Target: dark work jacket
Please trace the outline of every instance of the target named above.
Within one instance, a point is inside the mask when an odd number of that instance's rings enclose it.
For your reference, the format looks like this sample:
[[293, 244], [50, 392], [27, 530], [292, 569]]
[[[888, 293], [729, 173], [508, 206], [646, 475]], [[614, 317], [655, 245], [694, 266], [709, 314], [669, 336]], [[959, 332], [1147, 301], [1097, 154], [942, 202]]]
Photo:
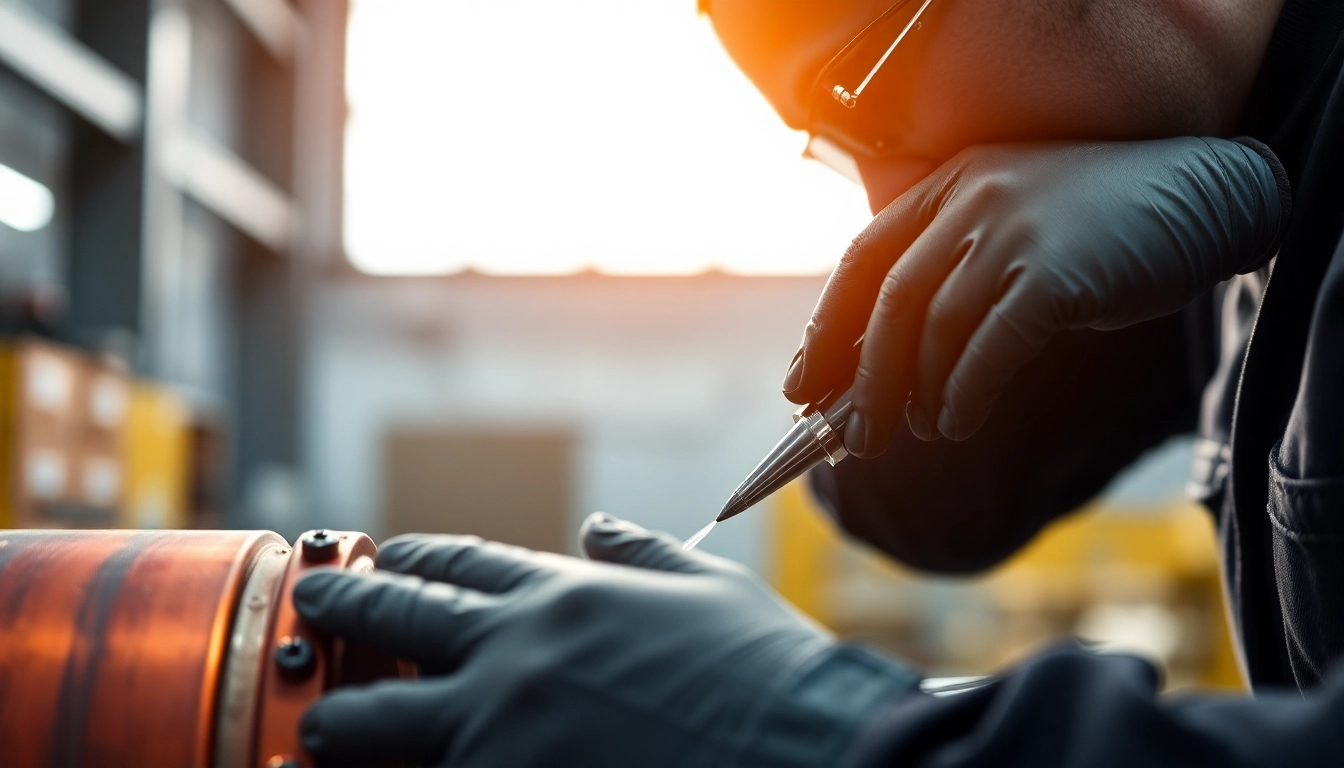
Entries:
[[909, 765], [1344, 765], [1344, 674], [1328, 675], [1329, 666], [1344, 654], [1344, 201], [1344, 2], [1287, 0], [1239, 131], [1267, 143], [1283, 163], [1293, 188], [1293, 211], [1276, 260], [1261, 272], [1236, 278], [1176, 315], [1115, 332], [1075, 332], [1060, 337], [1009, 386], [983, 429], [968, 441], [924, 443], [903, 431], [883, 458], [824, 467], [812, 475], [816, 494], [848, 531], [916, 568], [961, 574], [987, 569], [1018, 549], [1050, 521], [1081, 506], [1136, 457], [1176, 433], [1199, 433], [1191, 488], [1215, 518], [1223, 551], [1224, 576], [1233, 624], [1255, 698], [1157, 697], [1158, 676], [1140, 660], [1057, 648], [977, 691], [941, 698], [916, 694], [880, 717], [860, 747], [857, 765]]

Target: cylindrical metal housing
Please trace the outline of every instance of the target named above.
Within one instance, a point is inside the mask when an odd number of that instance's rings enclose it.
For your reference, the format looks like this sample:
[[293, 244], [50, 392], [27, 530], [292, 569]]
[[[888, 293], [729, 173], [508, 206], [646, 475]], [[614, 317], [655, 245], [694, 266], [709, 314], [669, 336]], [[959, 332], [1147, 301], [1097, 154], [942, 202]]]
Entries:
[[[394, 660], [364, 651], [356, 655], [301, 626], [289, 601], [289, 588], [307, 564], [277, 534], [259, 531], [0, 531], [0, 764], [19, 766], [220, 766], [264, 766], [278, 753], [300, 765], [311, 765], [298, 746], [297, 721], [304, 708], [328, 688], [341, 683], [348, 656], [358, 655], [362, 679], [398, 674]], [[280, 679], [272, 656], [279, 633], [312, 644], [315, 673], [307, 680]], [[322, 564], [371, 569], [374, 544], [360, 533], [327, 532], [342, 539], [339, 553]]]

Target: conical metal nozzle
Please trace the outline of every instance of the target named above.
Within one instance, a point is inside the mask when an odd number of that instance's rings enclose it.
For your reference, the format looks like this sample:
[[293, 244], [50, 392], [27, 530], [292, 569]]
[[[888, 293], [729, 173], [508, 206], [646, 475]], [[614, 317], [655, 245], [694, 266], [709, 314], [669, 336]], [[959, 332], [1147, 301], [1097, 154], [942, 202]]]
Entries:
[[734, 516], [748, 508], [743, 504], [741, 496], [735, 491], [726, 502], [716, 518], [717, 523]]
[[851, 408], [849, 396], [847, 391], [828, 406], [824, 413], [811, 406], [804, 406], [795, 416], [795, 424], [731, 495], [716, 519], [719, 523], [743, 512], [823, 461], [836, 464], [847, 455], [843, 445], [843, 426]]

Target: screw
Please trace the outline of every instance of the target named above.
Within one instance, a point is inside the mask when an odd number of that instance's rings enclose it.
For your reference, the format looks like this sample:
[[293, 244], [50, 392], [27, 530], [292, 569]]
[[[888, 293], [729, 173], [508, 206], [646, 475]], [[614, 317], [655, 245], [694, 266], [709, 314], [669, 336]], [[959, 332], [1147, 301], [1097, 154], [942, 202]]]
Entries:
[[278, 643], [274, 656], [275, 662], [280, 671], [281, 675], [292, 682], [298, 682], [310, 676], [315, 669], [316, 655], [312, 645], [302, 637], [285, 637]]
[[339, 537], [326, 530], [319, 529], [309, 534], [302, 539], [302, 558], [308, 562], [323, 562], [333, 558], [338, 554]]

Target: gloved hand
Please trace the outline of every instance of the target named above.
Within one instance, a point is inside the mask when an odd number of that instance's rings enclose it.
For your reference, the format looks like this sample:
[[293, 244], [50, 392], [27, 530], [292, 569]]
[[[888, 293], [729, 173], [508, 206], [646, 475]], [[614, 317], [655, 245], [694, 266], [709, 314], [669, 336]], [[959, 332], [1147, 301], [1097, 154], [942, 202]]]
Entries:
[[[797, 403], [814, 402], [853, 377], [853, 411], [846, 424], [845, 445], [855, 456], [872, 457], [886, 450], [908, 398], [911, 431], [925, 440], [943, 436], [964, 440], [981, 426], [1008, 380], [1058, 333], [1074, 328], [1115, 329], [1175, 312], [1223, 280], [1257, 268], [1271, 258], [1288, 215], [1288, 179], [1269, 149], [1250, 140], [1180, 138], [1145, 142], [984, 146], [964, 151], [889, 205], [856, 239], [829, 280], [785, 380], [785, 396]], [[864, 338], [858, 361], [852, 360], [852, 344]]]
[[791, 609], [742, 566], [699, 552], [683, 552], [678, 541], [601, 514], [585, 523], [581, 540], [591, 562], [457, 536], [412, 536], [393, 539], [378, 553], [378, 567], [398, 573], [317, 571], [298, 582], [293, 597], [300, 614], [315, 627], [373, 645], [420, 665], [423, 678], [334, 691], [312, 707], [302, 721], [303, 745], [327, 765], [403, 759], [435, 766], [511, 767], [836, 766], [869, 715], [912, 691], [917, 679], [906, 668], [854, 647], [837, 644], [827, 633]]

